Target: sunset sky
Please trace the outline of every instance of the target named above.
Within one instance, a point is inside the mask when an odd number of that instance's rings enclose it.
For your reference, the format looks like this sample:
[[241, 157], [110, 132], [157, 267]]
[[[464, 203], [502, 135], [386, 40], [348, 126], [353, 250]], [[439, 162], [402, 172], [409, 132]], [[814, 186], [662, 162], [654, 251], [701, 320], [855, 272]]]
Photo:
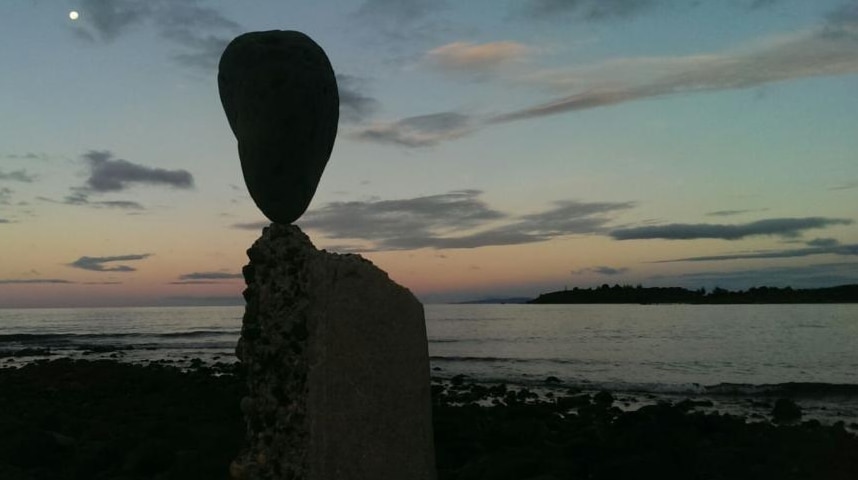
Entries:
[[363, 254], [426, 302], [537, 294], [566, 287], [608, 284], [741, 288], [759, 285], [813, 287], [858, 282], [858, 0], [471, 0], [346, 0], [310, 2], [271, 0], [3, 0], [0, 13], [0, 307], [202, 304], [240, 297], [245, 252], [267, 223], [244, 188], [234, 139], [217, 96], [217, 62], [226, 43], [246, 30], [303, 30], [326, 50], [338, 78], [341, 102], [339, 132], [331, 158], [309, 211], [297, 222], [319, 248]]

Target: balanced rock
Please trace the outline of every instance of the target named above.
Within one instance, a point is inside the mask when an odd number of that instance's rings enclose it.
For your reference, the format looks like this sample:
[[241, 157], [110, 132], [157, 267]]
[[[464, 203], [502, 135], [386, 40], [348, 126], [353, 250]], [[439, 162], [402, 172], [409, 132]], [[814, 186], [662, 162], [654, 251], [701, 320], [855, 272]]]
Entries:
[[248, 33], [238, 36], [227, 46], [220, 59], [218, 79], [220, 98], [230, 126], [237, 139], [242, 170], [246, 185], [255, 203], [270, 220], [279, 223], [292, 223], [302, 215], [310, 203], [331, 153], [336, 135], [339, 115], [339, 98], [335, 76], [330, 63], [322, 48], [306, 35], [296, 31], [266, 31]]
[[358, 255], [340, 255], [317, 250], [297, 226], [274, 223], [266, 228], [248, 252], [250, 263], [244, 268], [246, 309], [237, 354], [247, 374], [248, 395], [240, 402], [247, 424], [246, 448], [231, 465], [232, 477], [246, 479], [369, 480], [430, 480], [435, 477], [428, 354], [423, 308], [410, 291], [390, 280], [386, 273]]

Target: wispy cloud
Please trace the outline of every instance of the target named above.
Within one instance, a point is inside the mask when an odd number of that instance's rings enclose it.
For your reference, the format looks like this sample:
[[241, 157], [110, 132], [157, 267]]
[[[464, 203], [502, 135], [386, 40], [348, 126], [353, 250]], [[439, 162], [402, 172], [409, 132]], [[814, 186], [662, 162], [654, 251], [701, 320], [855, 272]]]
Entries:
[[708, 212], [704, 214], [707, 216], [714, 216], [721, 217], [743, 215], [741, 214], [760, 212], [768, 210], [766, 209], [741, 209], [737, 210], [723, 210]]
[[185, 189], [193, 187], [193, 177], [188, 171], [180, 169], [170, 170], [149, 167], [133, 163], [123, 159], [115, 159], [110, 151], [90, 151], [82, 156], [90, 168], [90, 173], [84, 187], [93, 192], [111, 192], [122, 191], [135, 184], [162, 185]]
[[366, 93], [365, 80], [351, 75], [341, 74], [337, 74], [336, 77], [338, 86], [340, 107], [340, 119], [349, 122], [360, 122], [365, 120], [372, 116], [378, 108], [379, 104], [378, 100], [370, 96]]
[[763, 268], [726, 271], [707, 271], [667, 276], [652, 276], [647, 283], [654, 282], [673, 286], [677, 285], [718, 287], [733, 289], [741, 289], [766, 285], [775, 287], [814, 288], [858, 283], [858, 262], [845, 262], [841, 263], [827, 263], [803, 266], [767, 267]]
[[179, 280], [218, 280], [239, 279], [243, 278], [242, 274], [238, 273], [220, 272], [194, 272], [192, 273], [184, 274], [179, 277]]
[[[353, 132], [353, 137], [363, 140], [415, 148], [433, 146], [445, 141], [457, 139], [493, 125], [615, 105], [633, 101], [659, 97], [752, 88], [779, 82], [812, 77], [847, 75], [858, 73], [858, 20], [835, 23], [830, 21], [813, 29], [794, 34], [764, 39], [753, 44], [720, 52], [668, 57], [639, 57], [614, 59], [586, 67], [537, 71], [519, 80], [519, 84], [561, 93], [557, 99], [524, 108], [494, 115], [463, 114], [453, 111], [410, 117], [395, 121], [377, 123]], [[493, 55], [486, 55], [480, 45], [452, 44], [435, 50], [437, 64], [449, 69], [495, 65], [510, 58], [515, 49], [508, 46], [504, 56], [495, 45]], [[835, 188], [855, 188], [851, 183]]]
[[848, 225], [854, 223], [850, 220], [845, 219], [818, 217], [807, 217], [805, 218], [777, 218], [761, 220], [742, 224], [673, 224], [625, 228], [611, 231], [610, 236], [617, 240], [659, 239], [678, 240], [711, 239], [736, 240], [751, 236], [777, 236], [789, 238], [795, 238], [806, 230], [823, 228], [836, 225]]
[[617, 268], [608, 266], [596, 266], [572, 271], [572, 274], [578, 275], [583, 274], [594, 273], [599, 275], [612, 276], [620, 275], [628, 272], [630, 269], [625, 267], [621, 267]]
[[257, 222], [237, 223], [231, 225], [233, 228], [247, 230], [260, 230], [271, 225], [271, 221], [261, 221]]
[[0, 224], [6, 224], [13, 223], [13, 222], [9, 220], [4, 218], [0, 218]]
[[[631, 18], [648, 13], [659, 8], [694, 8], [704, 2], [684, 2], [673, 0], [524, 0], [517, 3], [517, 16], [530, 19], [562, 21], [567, 21], [571, 18], [587, 21], [602, 21]], [[738, 6], [743, 7], [747, 10], [758, 10], [775, 5], [784, 0], [731, 0]]]
[[819, 247], [833, 247], [838, 245], [841, 243], [837, 239], [831, 238], [817, 238], [806, 242], [806, 246]]
[[511, 41], [499, 41], [489, 43], [477, 44], [466, 42], [455, 42], [443, 45], [427, 52], [425, 59], [429, 64], [445, 71], [460, 72], [483, 72], [493, 70], [510, 63], [521, 61], [532, 50], [524, 44]]
[[175, 285], [215, 285], [224, 283], [213, 280], [182, 280], [178, 281], [167, 282], [168, 284]]
[[836, 185], [829, 188], [829, 190], [845, 190], [858, 188], [858, 181], [850, 181], [852, 182], [847, 182]]
[[375, 200], [328, 203], [321, 208], [308, 211], [298, 222], [304, 228], [315, 229], [323, 232], [330, 238], [368, 239], [397, 237], [417, 232], [424, 232], [440, 230], [456, 230], [472, 228], [488, 221], [504, 218], [505, 214], [492, 209], [478, 198], [482, 192], [477, 190], [462, 190], [447, 193], [397, 200]]
[[[858, 39], [848, 35], [827, 35], [824, 28], [768, 40], [755, 46], [719, 53], [671, 57], [634, 58], [612, 60], [583, 69], [539, 72], [531, 78], [535, 83], [575, 93], [548, 102], [495, 116], [489, 122], [499, 123], [596, 108], [649, 98], [672, 95], [747, 88], [801, 78], [850, 74], [858, 72]], [[840, 26], [841, 30], [852, 32], [858, 31], [858, 26]]]
[[471, 116], [455, 112], [442, 112], [433, 114], [411, 117], [390, 123], [378, 122], [352, 132], [352, 137], [361, 140], [384, 143], [413, 148], [434, 146], [444, 141], [461, 137], [470, 133], [476, 128], [474, 120]]
[[854, 244], [840, 245], [835, 243], [834, 245], [827, 244], [817, 245], [813, 245], [806, 248], [775, 250], [767, 250], [748, 252], [744, 252], [716, 255], [690, 257], [658, 261], [653, 263], [699, 262], [712, 261], [725, 261], [755, 259], [764, 259], [795, 258], [822, 255], [858, 256], [858, 244]]
[[2, 156], [9, 159], [18, 160], [48, 160], [52, 157], [44, 153], [40, 153], [29, 152], [25, 153], [10, 153]]
[[85, 270], [101, 272], [131, 272], [136, 271], [136, 268], [124, 264], [112, 265], [117, 262], [122, 262], [137, 261], [149, 258], [153, 254], [131, 254], [127, 255], [100, 257], [93, 257], [83, 256], [67, 265], [71, 267]]
[[588, 20], [603, 20], [615, 18], [628, 18], [650, 10], [657, 5], [666, 3], [662, 0], [526, 0], [520, 3], [521, 12], [526, 17], [541, 19], [567, 19], [571, 16], [582, 18]]
[[37, 176], [29, 173], [25, 170], [21, 169], [23, 170], [18, 170], [7, 172], [0, 170], [0, 180], [6, 180], [30, 183], [36, 180]]
[[593, 202], [561, 201], [544, 211], [526, 215], [514, 216], [493, 209], [480, 199], [481, 192], [477, 190], [463, 190], [442, 194], [399, 200], [376, 200], [330, 203], [319, 209], [308, 212], [298, 223], [304, 228], [318, 231], [329, 239], [359, 240], [369, 245], [362, 250], [407, 250], [424, 248], [445, 249], [475, 248], [488, 246], [511, 245], [540, 242], [567, 235], [605, 233], [613, 214], [633, 207], [633, 202]]
[[57, 203], [62, 203], [68, 205], [85, 206], [97, 208], [103, 208], [127, 210], [144, 210], [145, 208], [139, 202], [124, 200], [111, 200], [107, 201], [91, 200], [89, 194], [84, 190], [79, 189], [64, 197], [63, 201], [59, 202], [43, 197], [37, 197], [42, 200]]
[[7, 187], [0, 187], [0, 205], [9, 205], [11, 202], [12, 195], [14, 191]]
[[151, 25], [164, 38], [180, 48], [181, 52], [174, 55], [174, 59], [184, 65], [203, 68], [209, 70], [216, 68], [218, 60], [223, 50], [232, 37], [240, 30], [240, 26], [211, 7], [205, 6], [198, 0], [79, 0], [80, 19], [75, 24], [74, 31], [79, 37], [92, 41], [106, 43], [113, 42], [126, 33], [141, 25]]
[[446, 2], [442, 0], [365, 0], [359, 8], [357, 12], [358, 15], [383, 18], [393, 22], [403, 22], [410, 23], [434, 13], [441, 9], [446, 7]]
[[0, 284], [70, 284], [77, 283], [72, 281], [61, 279], [0, 279]]

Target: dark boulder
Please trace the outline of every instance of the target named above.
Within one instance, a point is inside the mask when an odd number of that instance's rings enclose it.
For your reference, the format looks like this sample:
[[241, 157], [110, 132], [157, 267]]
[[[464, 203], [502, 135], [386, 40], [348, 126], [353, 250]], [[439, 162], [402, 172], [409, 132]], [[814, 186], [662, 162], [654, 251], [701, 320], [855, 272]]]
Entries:
[[775, 423], [790, 423], [801, 419], [802, 413], [801, 407], [791, 400], [785, 398], [781, 398], [776, 401], [771, 414]]
[[238, 36], [227, 46], [220, 59], [218, 81], [221, 101], [231, 128], [237, 139], [243, 175], [251, 197], [266, 217], [277, 223], [289, 224], [299, 218], [309, 205], [331, 153], [336, 135], [339, 115], [339, 99], [336, 79], [330, 63], [322, 48], [300, 31], [276, 31], [252, 32]]

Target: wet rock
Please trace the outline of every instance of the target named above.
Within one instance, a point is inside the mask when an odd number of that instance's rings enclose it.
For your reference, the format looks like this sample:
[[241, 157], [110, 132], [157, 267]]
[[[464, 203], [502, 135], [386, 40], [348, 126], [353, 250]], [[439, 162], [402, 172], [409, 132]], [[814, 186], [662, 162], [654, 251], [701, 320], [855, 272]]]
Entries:
[[590, 405], [591, 399], [589, 395], [583, 394], [584, 395], [568, 396], [560, 397], [556, 399], [556, 403], [558, 407], [561, 411], [566, 411], [584, 406]]
[[231, 467], [232, 474], [247, 479], [275, 478], [346, 479], [402, 479], [429, 480], [434, 478], [434, 448], [432, 432], [429, 367], [423, 307], [408, 290], [398, 285], [372, 263], [356, 255], [337, 255], [315, 249], [298, 227], [276, 223], [265, 229], [248, 253], [254, 273], [244, 295], [248, 299], [237, 354], [246, 373], [249, 398], [241, 402], [248, 428], [246, 447]]
[[21, 349], [10, 353], [0, 354], [0, 356], [25, 357], [40, 356], [49, 356], [52, 354], [50, 348], [33, 348], [29, 347], [27, 348]]
[[677, 404], [676, 407], [683, 411], [689, 411], [695, 408], [702, 407], [706, 408], [713, 407], [714, 403], [709, 400], [699, 400], [685, 399]]
[[802, 413], [800, 406], [793, 401], [785, 398], [777, 399], [771, 413], [774, 423], [787, 423], [796, 421], [801, 419]]
[[332, 150], [337, 131], [339, 100], [335, 75], [328, 59], [321, 47], [303, 33], [294, 31], [249, 32], [235, 38], [223, 52], [219, 66], [218, 82], [221, 101], [231, 128], [237, 139], [243, 175], [251, 197], [266, 217], [277, 223], [289, 224], [299, 218], [309, 205]]
[[613, 404], [614, 400], [613, 395], [609, 392], [605, 391], [601, 391], [594, 395], [593, 400], [596, 405], [607, 407]]
[[146, 475], [150, 475], [167, 470], [172, 464], [175, 458], [175, 454], [171, 448], [164, 442], [153, 440], [145, 440], [129, 453], [125, 462], [124, 469], [130, 471]]

